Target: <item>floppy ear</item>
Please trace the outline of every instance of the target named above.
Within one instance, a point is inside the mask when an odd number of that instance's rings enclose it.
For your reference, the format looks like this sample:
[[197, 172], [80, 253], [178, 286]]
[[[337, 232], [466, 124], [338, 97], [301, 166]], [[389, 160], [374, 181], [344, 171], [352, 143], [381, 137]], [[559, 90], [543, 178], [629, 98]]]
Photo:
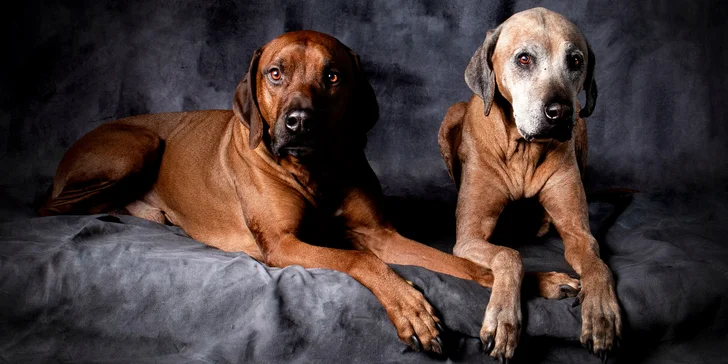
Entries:
[[583, 87], [586, 93], [586, 104], [579, 114], [581, 117], [585, 118], [591, 115], [595, 107], [596, 101], [598, 95], [596, 82], [594, 78], [595, 60], [595, 56], [591, 48], [587, 43], [588, 52], [587, 69], [586, 78]]
[[364, 135], [375, 125], [379, 117], [379, 111], [378, 104], [375, 93], [372, 87], [365, 77], [360, 64], [359, 56], [350, 49], [347, 48], [351, 56], [354, 67], [354, 89], [352, 97], [352, 104], [349, 113], [353, 120], [356, 130]]
[[233, 103], [233, 109], [234, 113], [239, 119], [249, 130], [249, 149], [255, 149], [262, 140], [264, 125], [264, 120], [260, 113], [256, 95], [256, 76], [258, 72], [258, 62], [262, 52], [259, 48], [254, 53], [247, 73], [243, 79], [237, 86]]
[[492, 63], [492, 56], [500, 33], [501, 27], [489, 30], [483, 43], [476, 51], [465, 70], [465, 81], [472, 91], [480, 96], [484, 102], [485, 116], [489, 115], [490, 110], [493, 100], [496, 86]]

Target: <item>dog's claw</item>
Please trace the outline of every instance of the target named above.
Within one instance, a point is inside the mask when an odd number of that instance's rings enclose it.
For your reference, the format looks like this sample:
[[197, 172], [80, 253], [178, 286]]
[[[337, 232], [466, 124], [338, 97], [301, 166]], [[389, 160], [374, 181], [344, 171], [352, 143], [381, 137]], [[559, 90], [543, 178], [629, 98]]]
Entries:
[[608, 359], [608, 354], [606, 350], [604, 350], [600, 352], [600, 357], [603, 364], [606, 364]]
[[435, 324], [436, 328], [440, 334], [442, 334], [444, 333], [444, 329], [440, 322], [436, 322]]
[[498, 356], [498, 360], [500, 364], [504, 364], [506, 361], [506, 360], [503, 354], [501, 354]]
[[568, 285], [561, 285], [559, 286], [560, 292], [560, 298], [572, 297], [577, 295], [579, 291], [573, 287]]
[[439, 336], [432, 339], [431, 338], [431, 343], [432, 351], [438, 354], [442, 354], [442, 342]]
[[492, 336], [488, 336], [485, 341], [482, 342], [483, 346], [483, 349], [484, 353], [489, 354], [490, 352], [493, 348], [495, 344], [495, 341], [493, 337]]
[[577, 296], [572, 304], [572, 308], [575, 307], [579, 306], [581, 303], [581, 301], [579, 297]]
[[412, 335], [411, 340], [412, 343], [411, 344], [412, 347], [415, 351], [420, 352], [422, 348], [421, 344], [417, 336], [416, 335]]

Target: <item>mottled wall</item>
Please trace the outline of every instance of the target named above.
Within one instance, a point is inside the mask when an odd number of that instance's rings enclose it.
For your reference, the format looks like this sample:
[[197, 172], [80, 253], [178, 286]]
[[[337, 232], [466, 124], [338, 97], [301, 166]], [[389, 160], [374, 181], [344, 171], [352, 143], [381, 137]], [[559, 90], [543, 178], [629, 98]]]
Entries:
[[728, 3], [720, 1], [337, 1], [209, 1], [158, 0], [154, 1], [109, 1], [27, 2], [2, 12], [3, 55], [0, 59], [0, 156], [2, 195], [7, 206], [26, 205], [46, 187], [64, 150], [84, 133], [105, 121], [141, 113], [230, 107], [232, 94], [255, 49], [286, 30], [313, 29], [332, 34], [355, 50], [360, 56], [380, 101], [381, 121], [371, 132], [367, 153], [388, 194], [453, 200], [454, 190], [439, 154], [435, 135], [446, 109], [454, 102], [467, 99], [471, 93], [463, 79], [464, 67], [488, 30], [514, 12], [539, 5], [563, 13], [583, 29], [597, 56], [596, 76], [600, 94], [595, 113], [589, 120], [589, 185], [626, 186], [644, 189], [689, 189], [700, 186], [725, 188], [728, 175], [728, 127], [726, 121], [727, 69], [728, 52], [723, 39], [728, 32]]

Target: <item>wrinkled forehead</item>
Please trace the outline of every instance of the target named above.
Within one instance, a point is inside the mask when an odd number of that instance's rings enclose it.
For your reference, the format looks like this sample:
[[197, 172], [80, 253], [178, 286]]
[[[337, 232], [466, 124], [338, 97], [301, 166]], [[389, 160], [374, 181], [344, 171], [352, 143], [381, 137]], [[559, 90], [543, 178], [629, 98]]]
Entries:
[[260, 67], [270, 66], [274, 65], [280, 68], [285, 72], [295, 69], [310, 69], [317, 70], [334, 67], [340, 70], [349, 70], [351, 67], [347, 50], [335, 41], [330, 41], [327, 39], [317, 40], [305, 38], [285, 37], [280, 37], [267, 44], [264, 48], [260, 60]]
[[529, 51], [535, 54], [543, 52], [550, 54], [555, 54], [562, 51], [572, 52], [577, 51], [586, 55], [587, 51], [586, 41], [579, 29], [566, 18], [557, 13], [542, 11], [535, 11], [531, 12], [524, 12], [516, 14], [503, 23], [496, 47], [496, 52], [510, 52]]

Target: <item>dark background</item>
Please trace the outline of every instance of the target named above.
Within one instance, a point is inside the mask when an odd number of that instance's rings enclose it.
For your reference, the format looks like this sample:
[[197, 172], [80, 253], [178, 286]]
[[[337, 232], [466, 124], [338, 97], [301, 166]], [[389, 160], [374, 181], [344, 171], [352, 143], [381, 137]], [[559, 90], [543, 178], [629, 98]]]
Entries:
[[245, 73], [252, 51], [283, 32], [298, 29], [313, 29], [334, 35], [358, 53], [379, 99], [381, 120], [370, 133], [367, 155], [387, 194], [453, 203], [456, 192], [439, 154], [436, 134], [447, 107], [472, 95], [463, 79], [464, 68], [488, 30], [514, 12], [541, 5], [566, 15], [582, 29], [597, 56], [596, 76], [600, 95], [595, 113], [589, 118], [589, 177], [586, 187], [605, 186], [631, 187], [646, 191], [680, 192], [695, 189], [725, 189], [728, 176], [726, 108], [728, 52], [724, 43], [728, 6], [722, 1], [335, 1], [156, 1], [110, 1], [24, 2], [22, 7], [3, 11], [2, 36], [6, 38], [0, 60], [0, 186], [3, 210], [31, 212], [31, 203], [45, 191], [64, 151], [84, 133], [107, 121], [143, 113], [221, 108], [229, 109], [236, 84]]
[[[230, 107], [235, 87], [247, 69], [252, 51], [287, 30], [314, 29], [334, 35], [359, 54], [380, 102], [381, 119], [371, 132], [366, 152], [390, 199], [390, 211], [398, 228], [407, 236], [447, 250], [453, 245], [455, 189], [438, 152], [437, 131], [448, 106], [471, 96], [463, 78], [465, 66], [487, 32], [512, 13], [541, 5], [566, 15], [582, 29], [597, 56], [596, 78], [600, 94], [594, 114], [588, 120], [590, 148], [587, 188], [628, 187], [647, 192], [613, 203], [590, 203], [592, 229], [615, 276], [626, 327], [621, 362], [688, 363], [725, 360], [727, 274], [725, 238], [728, 234], [728, 126], [726, 122], [728, 1], [346, 1], [81, 1], [57, 2], [26, 1], [12, 8], [5, 1], [0, 10], [0, 222], [33, 216], [33, 203], [44, 193], [65, 150], [83, 134], [105, 122], [135, 114]], [[153, 224], [150, 231], [135, 227], [144, 221], [119, 224], [105, 216], [32, 219], [0, 225], [0, 293], [1, 323], [19, 323], [1, 332], [17, 357], [108, 358], [111, 352], [121, 357], [179, 351], [175, 343], [186, 342], [189, 328], [216, 327], [220, 322], [203, 315], [208, 306], [192, 299], [187, 301], [202, 326], [179, 320], [155, 321], [177, 308], [177, 300], [163, 298], [178, 291], [165, 288], [170, 277], [199, 301], [204, 290], [229, 306], [229, 317], [246, 319], [259, 312], [238, 301], [224, 299], [234, 285], [246, 300], [259, 294], [254, 285], [230, 283], [259, 277], [240, 266], [254, 262], [192, 244], [164, 239], [154, 231], [167, 228]], [[372, 353], [391, 359], [401, 347], [374, 298], [347, 297], [348, 281], [330, 272], [303, 290], [290, 278], [271, 286], [270, 303], [255, 305], [283, 317], [277, 310], [297, 312], [317, 340], [349, 340], [354, 332], [368, 332], [375, 340], [361, 347], [358, 356], [345, 351], [332, 353], [328, 343], [310, 352], [370, 360]], [[579, 318], [568, 302], [531, 300], [524, 306], [525, 329], [518, 355], [526, 362], [587, 362], [587, 354], [577, 343]], [[440, 306], [448, 325], [462, 324], [459, 332], [472, 336], [468, 353], [476, 355], [483, 307], [461, 302], [484, 302], [487, 291], [461, 288], [459, 280], [435, 279], [432, 272], [405, 266]], [[519, 247], [527, 270], [567, 270], [560, 241], [551, 236]], [[229, 329], [201, 335], [189, 351], [198, 359], [220, 345], [234, 354], [252, 331]], [[357, 310], [333, 310], [342, 321], [307, 321], [319, 301], [296, 299], [319, 289], [335, 293], [321, 296]], [[256, 344], [285, 349], [281, 337], [296, 338], [297, 332], [273, 326]], [[347, 313], [361, 310], [381, 323], [352, 331]], [[130, 316], [152, 324], [124, 331]], [[172, 337], [146, 341], [150, 332], [166, 332]], [[288, 306], [279, 304], [276, 294], [292, 295]], [[154, 292], [158, 306], [150, 306], [145, 292]], [[281, 276], [299, 268], [270, 269]], [[101, 287], [97, 295], [86, 294], [87, 287]], [[217, 280], [207, 274], [225, 267]], [[231, 276], [228, 257], [238, 265]], [[462, 294], [479, 294], [478, 299], [463, 299]], [[147, 291], [127, 282], [142, 282]], [[551, 338], [556, 331], [569, 334]]]

